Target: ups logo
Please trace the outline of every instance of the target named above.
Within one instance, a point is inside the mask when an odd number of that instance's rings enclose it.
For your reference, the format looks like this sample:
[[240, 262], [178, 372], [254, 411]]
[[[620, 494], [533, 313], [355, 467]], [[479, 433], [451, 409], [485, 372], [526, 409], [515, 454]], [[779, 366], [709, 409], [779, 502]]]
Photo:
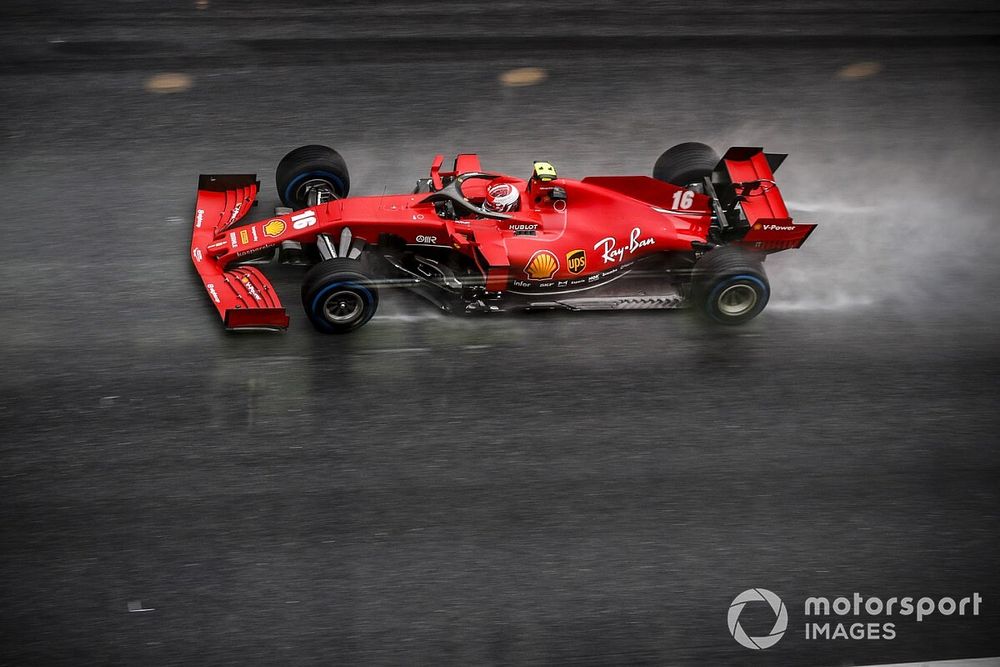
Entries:
[[566, 257], [568, 270], [573, 274], [577, 274], [581, 273], [585, 270], [587, 263], [585, 250], [579, 249], [567, 253]]

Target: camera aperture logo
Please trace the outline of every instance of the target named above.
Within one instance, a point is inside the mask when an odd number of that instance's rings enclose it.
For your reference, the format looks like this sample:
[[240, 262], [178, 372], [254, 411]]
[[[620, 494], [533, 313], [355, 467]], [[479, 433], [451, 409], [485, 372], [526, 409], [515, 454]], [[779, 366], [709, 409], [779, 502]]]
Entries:
[[[756, 650], [769, 648], [777, 643], [785, 633], [788, 623], [788, 615], [785, 605], [777, 595], [767, 589], [755, 588], [740, 593], [731, 603], [728, 614], [728, 625], [730, 633], [737, 642], [747, 648]], [[775, 622], [769, 634], [762, 636], [750, 637], [745, 631], [739, 621], [740, 615], [748, 602], [765, 602], [769, 604], [776, 617]]]

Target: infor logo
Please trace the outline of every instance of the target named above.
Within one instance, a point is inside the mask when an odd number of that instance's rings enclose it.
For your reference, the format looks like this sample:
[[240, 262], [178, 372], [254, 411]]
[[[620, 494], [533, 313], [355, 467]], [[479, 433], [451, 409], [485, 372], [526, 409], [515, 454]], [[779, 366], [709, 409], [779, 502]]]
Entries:
[[[732, 602], [728, 612], [728, 626], [730, 633], [737, 642], [747, 648], [756, 650], [769, 648], [777, 643], [781, 639], [787, 628], [788, 622], [788, 615], [785, 605], [777, 595], [767, 589], [757, 588], [747, 590], [739, 594]], [[762, 636], [750, 637], [744, 630], [739, 621], [740, 616], [747, 602], [766, 602], [775, 614], [776, 620], [769, 634]]]

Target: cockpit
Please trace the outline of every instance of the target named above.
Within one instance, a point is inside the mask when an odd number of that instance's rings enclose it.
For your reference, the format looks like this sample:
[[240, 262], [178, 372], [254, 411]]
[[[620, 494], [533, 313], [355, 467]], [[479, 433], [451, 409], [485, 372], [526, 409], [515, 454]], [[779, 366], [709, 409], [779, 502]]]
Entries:
[[553, 206], [558, 210], [565, 209], [566, 200], [565, 189], [550, 185], [558, 176], [550, 163], [538, 161], [534, 163], [531, 177], [527, 181], [506, 175], [482, 171], [478, 157], [472, 153], [456, 156], [453, 171], [442, 173], [443, 156], [437, 155], [431, 167], [430, 178], [418, 180], [415, 194], [428, 193], [421, 203], [433, 203], [439, 216], [446, 219], [463, 220], [473, 218], [512, 221], [526, 218], [536, 223], [545, 207]]

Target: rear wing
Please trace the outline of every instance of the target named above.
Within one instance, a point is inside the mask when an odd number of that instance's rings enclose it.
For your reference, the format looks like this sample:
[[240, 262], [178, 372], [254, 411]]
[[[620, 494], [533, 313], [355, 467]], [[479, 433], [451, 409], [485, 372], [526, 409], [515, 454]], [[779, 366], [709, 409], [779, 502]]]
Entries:
[[765, 153], [761, 147], [733, 147], [726, 152], [716, 169], [712, 180], [723, 215], [731, 223], [745, 219], [746, 233], [734, 242], [762, 252], [773, 252], [800, 247], [814, 230], [817, 224], [805, 223], [794, 223], [788, 212], [779, 187], [774, 179], [774, 173], [788, 155]]
[[247, 214], [254, 204], [260, 184], [255, 175], [203, 175], [199, 178], [198, 191], [191, 246], [192, 260], [207, 293], [228, 330], [282, 330], [288, 327], [289, 318], [270, 282], [258, 269], [245, 265], [229, 268], [221, 264], [221, 246], [231, 247], [227, 237], [239, 231], [233, 227]]

